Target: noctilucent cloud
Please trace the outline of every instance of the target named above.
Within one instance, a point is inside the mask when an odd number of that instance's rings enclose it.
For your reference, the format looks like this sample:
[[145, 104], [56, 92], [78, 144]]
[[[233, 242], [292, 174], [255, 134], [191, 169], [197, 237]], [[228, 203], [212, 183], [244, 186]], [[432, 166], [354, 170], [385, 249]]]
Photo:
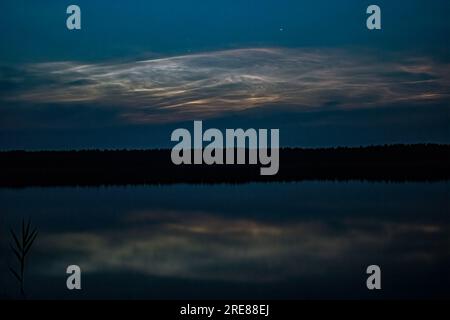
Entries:
[[[382, 11], [382, 30], [369, 31], [366, 27], [368, 1], [238, 1], [135, 1], [128, 3], [121, 1], [42, 1], [32, 4], [28, 1], [6, 0], [1, 2], [0, 97], [0, 149], [146, 148], [171, 146], [170, 133], [173, 128], [187, 125], [194, 120], [203, 120], [206, 127], [280, 128], [280, 145], [304, 147], [396, 143], [450, 143], [450, 113], [449, 44], [450, 24], [447, 20], [450, 5], [449, 1], [376, 1]], [[66, 27], [66, 7], [71, 4], [80, 5], [83, 29], [69, 31]]]

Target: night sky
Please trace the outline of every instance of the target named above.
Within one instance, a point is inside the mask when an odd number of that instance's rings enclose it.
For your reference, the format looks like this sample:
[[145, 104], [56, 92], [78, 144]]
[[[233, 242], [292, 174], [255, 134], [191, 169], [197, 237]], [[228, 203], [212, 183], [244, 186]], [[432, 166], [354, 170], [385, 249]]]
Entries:
[[[203, 120], [205, 127], [232, 128], [280, 128], [280, 145], [311, 147], [400, 143], [450, 143], [450, 24], [448, 20], [450, 5], [449, 0], [371, 1], [352, 0], [334, 1], [317, 0], [311, 1], [222, 1], [169, 0], [165, 1], [46, 1], [2, 0], [0, 4], [0, 149], [150, 148], [155, 147], [171, 147], [170, 134], [175, 127], [192, 128], [192, 120]], [[366, 28], [366, 7], [371, 4], [380, 5], [382, 12], [382, 30], [370, 31]], [[82, 30], [70, 31], [66, 28], [66, 7], [71, 4], [80, 5], [82, 14]]]

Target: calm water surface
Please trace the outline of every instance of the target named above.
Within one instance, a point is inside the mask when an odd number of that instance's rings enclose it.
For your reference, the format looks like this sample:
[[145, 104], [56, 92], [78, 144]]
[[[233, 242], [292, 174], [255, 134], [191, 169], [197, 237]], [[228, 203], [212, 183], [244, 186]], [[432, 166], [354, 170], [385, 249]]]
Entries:
[[[282, 183], [208, 186], [196, 185], [106, 187], [98, 188], [46, 188], [0, 189], [0, 248], [2, 257], [0, 267], [0, 297], [17, 297], [17, 285], [8, 270], [15, 262], [9, 248], [10, 237], [7, 230], [11, 227], [18, 228], [23, 217], [31, 217], [40, 233], [32, 250], [27, 271], [26, 294], [32, 298], [171, 298], [184, 299], [207, 298], [371, 298], [450, 297], [450, 183], [405, 183], [401, 184], [350, 182], [304, 182], [286, 184]], [[370, 292], [365, 287], [367, 265], [378, 264], [382, 270], [382, 291]], [[66, 289], [66, 266], [77, 264], [82, 268], [82, 291], [71, 292]]]

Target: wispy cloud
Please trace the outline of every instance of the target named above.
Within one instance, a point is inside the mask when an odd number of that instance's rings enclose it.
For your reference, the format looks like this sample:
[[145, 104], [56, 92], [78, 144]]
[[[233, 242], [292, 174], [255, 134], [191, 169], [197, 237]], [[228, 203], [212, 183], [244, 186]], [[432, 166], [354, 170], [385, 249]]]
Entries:
[[406, 58], [402, 55], [381, 58], [372, 52], [359, 52], [331, 49], [310, 49], [256, 48], [219, 51], [124, 63], [115, 62], [91, 64], [72, 62], [53, 62], [27, 65], [14, 77], [2, 76], [1, 83], [16, 88], [13, 94], [2, 88], [2, 101], [17, 101], [34, 104], [93, 105], [106, 108], [111, 107], [117, 108], [120, 117], [126, 122], [135, 123], [167, 122], [214, 117], [233, 112], [270, 105], [275, 107], [281, 105], [308, 110], [322, 108], [348, 108], [371, 107], [393, 104], [413, 104], [448, 101], [450, 90], [450, 65], [424, 57], [416, 58]]

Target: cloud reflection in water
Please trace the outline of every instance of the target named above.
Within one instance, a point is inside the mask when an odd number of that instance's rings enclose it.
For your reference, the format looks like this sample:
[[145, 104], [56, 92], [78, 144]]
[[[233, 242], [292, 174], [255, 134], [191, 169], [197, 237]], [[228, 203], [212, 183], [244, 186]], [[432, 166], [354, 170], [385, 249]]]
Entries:
[[445, 225], [382, 221], [376, 222], [366, 219], [346, 219], [337, 225], [328, 221], [298, 221], [294, 223], [275, 223], [246, 218], [230, 219], [202, 213], [145, 211], [128, 214], [121, 230], [101, 230], [95, 233], [86, 232], [52, 233], [41, 237], [41, 250], [59, 252], [59, 259], [44, 268], [56, 273], [60, 271], [64, 255], [76, 255], [85, 272], [121, 271], [136, 272], [152, 276], [207, 280], [216, 280], [259, 283], [276, 282], [326, 273], [332, 265], [338, 265], [344, 261], [349, 264], [371, 257], [375, 258], [381, 252], [393, 262], [403, 263], [432, 263], [444, 255], [448, 257], [450, 253], [443, 240], [450, 230]]

